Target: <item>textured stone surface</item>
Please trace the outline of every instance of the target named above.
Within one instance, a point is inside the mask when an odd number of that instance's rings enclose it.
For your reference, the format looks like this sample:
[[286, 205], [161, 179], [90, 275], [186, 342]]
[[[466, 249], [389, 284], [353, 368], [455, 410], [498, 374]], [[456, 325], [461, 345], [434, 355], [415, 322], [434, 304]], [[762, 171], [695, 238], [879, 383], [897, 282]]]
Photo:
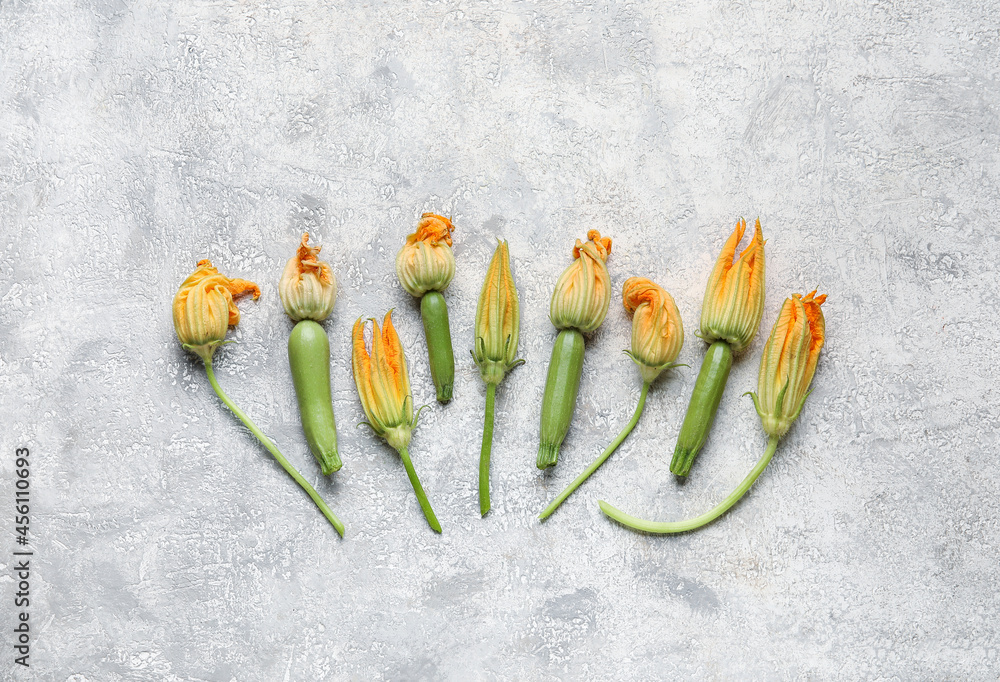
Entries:
[[[998, 672], [998, 405], [995, 343], [1000, 194], [1000, 38], [996, 2], [667, 2], [652, 4], [526, 2], [53, 2], [0, 3], [0, 405], [3, 415], [0, 497], [9, 511], [16, 445], [33, 452], [33, 669], [15, 672], [5, 644], [0, 679], [107, 680], [726, 679], [996, 679]], [[590, 336], [577, 416], [554, 473], [535, 470], [538, 407], [555, 332], [547, 320], [548, 298], [576, 238], [595, 226], [615, 240], [609, 267], [616, 292], [629, 275], [650, 276], [674, 294], [688, 331], [680, 368], [659, 379], [640, 424], [619, 452], [543, 526], [534, 517], [626, 423], [639, 393], [638, 374], [626, 356], [630, 321], [616, 300], [602, 329]], [[418, 404], [434, 401], [417, 305], [396, 283], [391, 259], [424, 209], [454, 216], [458, 273], [448, 293], [458, 367], [454, 403], [426, 409], [412, 443], [413, 459], [445, 530], [440, 538], [427, 529], [397, 456], [365, 431], [348, 364], [352, 321], [395, 308]], [[712, 437], [683, 487], [668, 472], [669, 456], [705, 345], [693, 335], [711, 262], [738, 215], [761, 216], [767, 241], [767, 307], [760, 337], [736, 363]], [[807, 407], [750, 495], [717, 524], [683, 537], [646, 537], [617, 526], [599, 514], [598, 497], [649, 518], [676, 519], [708, 509], [742, 479], [766, 444], [750, 401], [763, 341], [784, 296], [818, 287], [827, 294], [828, 339]], [[304, 229], [318, 237], [342, 287], [329, 331], [344, 469], [323, 482], [303, 440], [284, 354], [290, 324], [277, 299], [276, 279]], [[264, 290], [218, 356], [219, 381], [320, 490], [348, 525], [343, 541], [212, 393], [200, 365], [174, 339], [168, 305], [180, 281], [206, 256], [225, 273], [258, 281]], [[494, 513], [479, 520], [475, 484], [485, 390], [469, 357], [475, 302], [495, 237], [508, 238], [522, 303], [522, 366], [500, 386], [493, 465]], [[11, 604], [10, 550], [0, 553], [2, 601]], [[8, 519], [1, 546], [14, 547]]]

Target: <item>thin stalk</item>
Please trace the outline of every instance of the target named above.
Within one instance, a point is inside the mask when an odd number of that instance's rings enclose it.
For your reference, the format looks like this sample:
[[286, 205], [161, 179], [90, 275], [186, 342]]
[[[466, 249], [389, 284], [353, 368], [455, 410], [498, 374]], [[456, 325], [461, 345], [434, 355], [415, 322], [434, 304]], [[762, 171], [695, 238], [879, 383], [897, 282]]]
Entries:
[[592, 463], [557, 497], [540, 513], [539, 519], [544, 521], [584, 482], [612, 455], [633, 429], [637, 423], [643, 411], [650, 383], [644, 381], [638, 404], [631, 419], [620, 433], [600, 456]]
[[324, 501], [313, 487], [302, 477], [280, 452], [272, 442], [236, 404], [228, 397], [216, 380], [211, 361], [206, 359], [205, 368], [209, 381], [218, 396], [223, 402], [247, 427], [253, 434], [267, 449], [282, 467], [309, 496], [342, 538], [345, 531], [344, 525]]
[[769, 440], [765, 453], [747, 476], [735, 490], [717, 506], [705, 514], [681, 522], [656, 522], [640, 519], [624, 513], [603, 501], [599, 501], [599, 505], [603, 513], [625, 526], [648, 533], [657, 534], [669, 534], [690, 531], [701, 527], [715, 520], [727, 511], [744, 495], [767, 466], [776, 451], [779, 438], [772, 436]]
[[438, 533], [442, 532], [441, 527], [433, 511], [421, 484], [414, 469], [410, 456], [406, 447], [401, 447], [398, 452], [403, 462], [410, 481], [426, 519], [431, 528]]
[[490, 468], [490, 461], [494, 423], [494, 415], [496, 384], [488, 382], [487, 389], [484, 427], [479, 470], [479, 495], [481, 516], [485, 516], [491, 509], [489, 476]]

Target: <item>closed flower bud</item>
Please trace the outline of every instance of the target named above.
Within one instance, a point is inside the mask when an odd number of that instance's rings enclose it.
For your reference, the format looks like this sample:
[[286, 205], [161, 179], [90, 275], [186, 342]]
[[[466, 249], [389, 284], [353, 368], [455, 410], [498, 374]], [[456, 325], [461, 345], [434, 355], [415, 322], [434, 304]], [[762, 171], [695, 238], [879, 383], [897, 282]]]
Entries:
[[593, 331], [601, 325], [607, 313], [610, 300], [610, 279], [605, 263], [611, 250], [611, 238], [602, 238], [598, 230], [592, 230], [587, 233], [588, 240], [585, 244], [578, 239], [573, 249], [574, 262], [559, 276], [550, 304], [550, 320], [557, 329], [573, 328], [585, 333]]
[[801, 411], [817, 366], [819, 354], [825, 340], [825, 321], [820, 306], [826, 301], [826, 295], [816, 296], [815, 290], [804, 297], [797, 293], [786, 300], [765, 346], [760, 368], [757, 394], [751, 394], [765, 432], [779, 439], [786, 433]]
[[173, 301], [172, 310], [175, 329], [178, 338], [185, 348], [199, 355], [204, 361], [209, 362], [215, 350], [224, 340], [229, 326], [235, 326], [241, 317], [233, 299], [249, 293], [256, 299], [261, 295], [257, 284], [241, 279], [232, 279], [218, 273], [209, 260], [205, 259], [198, 262], [196, 270], [181, 285]]
[[495, 384], [499, 383], [508, 371], [523, 361], [517, 359], [519, 332], [519, 301], [509, 263], [509, 254], [507, 241], [498, 244], [489, 266], [478, 303], [475, 322], [474, 359], [485, 382]]
[[279, 294], [286, 313], [295, 321], [309, 319], [321, 322], [329, 316], [335, 303], [337, 292], [336, 280], [328, 263], [317, 260], [322, 247], [309, 247], [308, 242], [308, 233], [303, 235], [295, 256], [288, 260], [279, 283]]
[[371, 353], [367, 349], [364, 335], [366, 323], [359, 317], [353, 329], [352, 368], [359, 396], [370, 426], [395, 449], [405, 448], [409, 442], [414, 420], [412, 400], [406, 362], [401, 343], [391, 321], [391, 310], [385, 316], [381, 331], [376, 320], [372, 319], [373, 327]]
[[733, 263], [736, 249], [744, 234], [747, 222], [741, 218], [737, 223], [734, 231], [725, 244], [712, 272], [704, 297], [699, 335], [709, 343], [719, 340], [729, 343], [733, 352], [739, 352], [748, 346], [758, 331], [763, 311], [765, 262], [764, 257], [764, 244], [759, 219], [755, 222], [755, 233], [750, 244]]
[[630, 356], [639, 367], [644, 383], [652, 383], [663, 370], [671, 366], [677, 358], [683, 344], [683, 324], [673, 297], [665, 290], [648, 279], [634, 277], [627, 279], [623, 286], [623, 306], [633, 317]]
[[452, 243], [451, 232], [455, 229], [449, 219], [432, 213], [423, 213], [416, 232], [408, 236], [406, 242], [397, 255], [396, 262], [396, 270], [399, 281], [411, 295], [419, 297], [428, 291], [442, 291], [447, 288], [455, 274], [455, 260], [451, 247]]

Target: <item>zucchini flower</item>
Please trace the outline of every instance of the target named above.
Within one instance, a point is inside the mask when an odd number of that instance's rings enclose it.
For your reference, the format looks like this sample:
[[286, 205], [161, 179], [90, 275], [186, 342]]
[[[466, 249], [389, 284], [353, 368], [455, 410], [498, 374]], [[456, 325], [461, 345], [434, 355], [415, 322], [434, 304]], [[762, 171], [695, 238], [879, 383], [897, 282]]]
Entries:
[[385, 315], [381, 331], [376, 320], [372, 319], [373, 329], [371, 352], [366, 348], [365, 335], [366, 323], [359, 317], [353, 328], [352, 368], [359, 397], [368, 420], [366, 424], [399, 453], [426, 519], [431, 527], [440, 534], [441, 529], [415, 471], [407, 448], [416, 422], [405, 357], [400, 341], [391, 320], [392, 310]]
[[723, 248], [711, 274], [703, 302], [700, 335], [710, 345], [702, 364], [675, 448], [670, 469], [677, 476], [687, 476], [696, 457], [708, 436], [730, 372], [734, 354], [746, 348], [757, 333], [763, 310], [765, 265], [763, 240], [759, 218], [756, 222], [755, 233], [750, 244], [733, 263], [736, 249], [745, 232], [746, 222], [741, 218]]
[[785, 301], [781, 312], [768, 340], [761, 363], [757, 395], [750, 393], [769, 439], [765, 453], [736, 489], [712, 510], [689, 520], [677, 522], [652, 522], [628, 515], [603, 501], [598, 502], [603, 513], [625, 526], [648, 533], [665, 534], [694, 530], [715, 520], [731, 508], [749, 489], [770, 462], [781, 438], [800, 413], [816, 368], [819, 354], [825, 340], [825, 322], [820, 306], [826, 301], [826, 295], [816, 296], [814, 291], [804, 297], [798, 294]]
[[344, 533], [344, 526], [315, 490], [292, 466], [273, 443], [241, 409], [231, 400], [218, 383], [214, 373], [212, 358], [217, 347], [223, 344], [228, 326], [237, 324], [241, 317], [233, 299], [249, 293], [256, 299], [260, 294], [259, 286], [246, 280], [229, 278], [219, 274], [208, 259], [199, 261], [197, 269], [181, 285], [173, 301], [173, 314], [175, 331], [184, 348], [195, 353], [203, 360], [207, 376], [213, 389], [226, 406], [243, 422], [283, 468], [310, 497], [341, 537]]
[[353, 327], [352, 367], [359, 396], [370, 426], [376, 434], [385, 439], [396, 451], [408, 445], [414, 425], [414, 414], [406, 361], [399, 338], [391, 322], [391, 311], [385, 315], [381, 331], [376, 320], [371, 319], [373, 326], [372, 349], [369, 355], [364, 336], [366, 324], [360, 317]]
[[639, 367], [644, 383], [652, 383], [664, 368], [670, 367], [679, 355], [684, 339], [681, 317], [673, 298], [666, 290], [645, 278], [632, 277], [625, 281], [623, 288], [623, 305], [628, 312], [633, 314], [631, 342], [631, 352], [625, 351]]
[[825, 340], [825, 320], [820, 306], [826, 301], [826, 295], [816, 296], [816, 290], [804, 296], [796, 294], [785, 301], [778, 319], [765, 346], [759, 373], [758, 392], [751, 395], [765, 432], [773, 437], [780, 438], [786, 433], [801, 411], [818, 362], [818, 357]]
[[296, 323], [288, 340], [288, 357], [303, 428], [310, 450], [320, 465], [324, 475], [329, 475], [343, 467], [337, 448], [337, 435], [331, 395], [329, 342], [326, 332], [320, 324], [330, 315], [336, 299], [337, 287], [330, 265], [317, 259], [321, 247], [309, 247], [307, 232], [302, 238], [296, 253], [287, 263], [279, 283], [279, 294], [286, 312]]
[[601, 237], [599, 231], [592, 230], [587, 233], [588, 240], [585, 244], [578, 239], [573, 249], [574, 261], [562, 274], [558, 280], [550, 304], [550, 320], [557, 329], [574, 328], [585, 334], [597, 329], [605, 319], [610, 301], [610, 279], [605, 263], [611, 251], [611, 239]]
[[401, 285], [413, 296], [420, 297], [429, 291], [442, 291], [447, 288], [455, 274], [455, 259], [451, 247], [454, 228], [449, 219], [432, 213], [423, 213], [415, 233], [408, 235], [405, 243], [396, 256], [396, 271]]
[[680, 352], [683, 342], [683, 328], [681, 318], [673, 299], [668, 292], [648, 279], [633, 277], [625, 281], [622, 294], [623, 304], [626, 310], [633, 315], [631, 351], [625, 351], [638, 366], [643, 382], [638, 404], [631, 419], [620, 433], [596, 460], [587, 467], [538, 517], [544, 521], [614, 453], [635, 427], [643, 411], [649, 388], [663, 370], [676, 366], [674, 362]]
[[723, 248], [711, 274], [703, 302], [700, 330], [702, 338], [709, 343], [719, 340], [727, 341], [734, 353], [738, 353], [748, 346], [758, 331], [763, 311], [765, 263], [764, 258], [764, 243], [759, 219], [756, 220], [754, 235], [751, 242], [734, 263], [735, 252], [746, 230], [746, 221], [741, 218]]
[[240, 318], [239, 310], [233, 300], [247, 294], [252, 294], [254, 299], [260, 298], [260, 288], [253, 282], [221, 275], [208, 258], [198, 262], [196, 270], [184, 280], [173, 300], [172, 312], [176, 334], [183, 347], [199, 355], [208, 364], [217, 347], [223, 343], [229, 327], [237, 325]]
[[430, 367], [438, 402], [448, 402], [452, 398], [454, 379], [454, 360], [446, 302], [441, 293], [450, 283], [455, 273], [455, 259], [451, 248], [453, 225], [449, 219], [432, 213], [423, 213], [416, 232], [408, 236], [406, 242], [397, 255], [396, 270], [399, 281], [410, 294], [421, 299], [421, 313], [427, 342]]
[[279, 283], [279, 294], [286, 313], [295, 321], [310, 320], [321, 322], [327, 318], [332, 311], [337, 295], [337, 284], [331, 268], [328, 263], [317, 260], [322, 247], [309, 247], [308, 242], [308, 233], [304, 233], [295, 256], [288, 260]]
[[481, 516], [490, 511], [489, 469], [493, 430], [495, 397], [496, 387], [509, 371], [525, 361], [517, 359], [519, 328], [519, 308], [518, 295], [510, 268], [507, 241], [499, 242], [489, 265], [477, 306], [473, 357], [487, 386], [486, 408], [479, 474], [479, 493]]
[[504, 241], [499, 242], [489, 265], [477, 307], [475, 322], [475, 349], [471, 352], [486, 384], [498, 384], [511, 369], [524, 361], [517, 359], [519, 336], [519, 302], [518, 295], [510, 268], [508, 244]]
[[582, 369], [584, 346], [583, 334], [597, 329], [606, 317], [610, 299], [610, 280], [605, 263], [611, 251], [611, 238], [602, 238], [598, 230], [590, 230], [586, 244], [577, 240], [572, 252], [574, 261], [559, 277], [550, 303], [550, 319], [556, 328], [561, 330], [557, 337], [550, 361], [541, 411], [540, 445], [536, 464], [539, 469], [549, 468], [557, 463], [559, 449], [568, 431], [575, 406]]

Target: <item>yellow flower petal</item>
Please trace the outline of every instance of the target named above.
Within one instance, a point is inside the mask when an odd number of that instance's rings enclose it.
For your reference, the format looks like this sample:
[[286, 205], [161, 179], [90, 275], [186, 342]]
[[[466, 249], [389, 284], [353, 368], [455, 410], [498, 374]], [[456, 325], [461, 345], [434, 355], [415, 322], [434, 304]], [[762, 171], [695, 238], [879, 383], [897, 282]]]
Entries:
[[506, 372], [518, 364], [517, 355], [519, 339], [519, 301], [509, 262], [508, 242], [499, 242], [489, 265], [477, 307], [475, 324], [473, 356], [486, 382], [495, 384], [501, 381]]
[[399, 339], [391, 320], [391, 310], [385, 316], [381, 330], [376, 320], [372, 319], [373, 328], [371, 352], [368, 351], [364, 336], [365, 323], [360, 317], [355, 323], [352, 334], [352, 368], [361, 403], [370, 424], [375, 431], [397, 449], [408, 443], [413, 420], [413, 406], [405, 356]]
[[825, 321], [820, 306], [827, 300], [825, 295], [816, 296], [816, 290], [804, 296], [797, 294], [786, 300], [765, 346], [761, 362], [755, 404], [765, 430], [769, 435], [780, 437], [785, 434], [801, 410], [817, 367], [819, 354], [825, 341]]

